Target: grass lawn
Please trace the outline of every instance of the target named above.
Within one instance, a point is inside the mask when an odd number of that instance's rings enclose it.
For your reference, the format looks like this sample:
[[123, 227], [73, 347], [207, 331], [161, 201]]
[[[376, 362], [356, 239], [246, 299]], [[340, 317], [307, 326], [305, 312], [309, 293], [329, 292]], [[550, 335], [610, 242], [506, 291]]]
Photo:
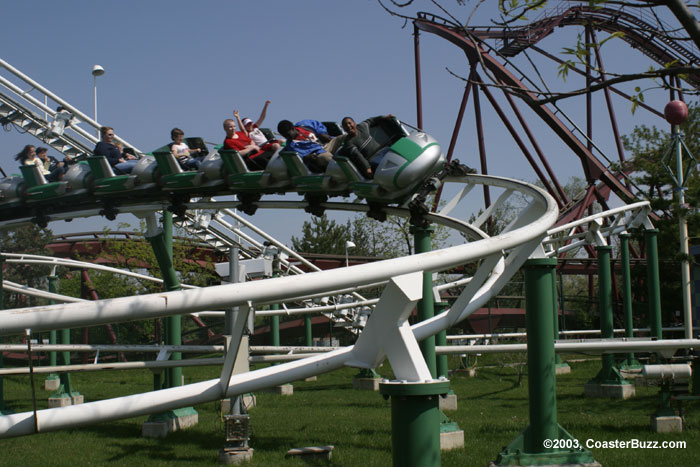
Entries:
[[[257, 394], [257, 407], [251, 409], [253, 466], [281, 466], [308, 465], [301, 461], [285, 459], [284, 455], [289, 448], [331, 444], [335, 446], [332, 464], [340, 466], [391, 466], [390, 404], [377, 393], [353, 390], [350, 386], [355, 369], [345, 369], [318, 376], [317, 382], [295, 382], [293, 396], [280, 396], [262, 392]], [[0, 440], [0, 465], [50, 466], [102, 465], [109, 462], [118, 465], [218, 465], [218, 450], [225, 444], [218, 403], [213, 402], [195, 407], [199, 414], [199, 425], [159, 440], [145, 439], [140, 436], [144, 417], [25, 437]], [[572, 373], [557, 378], [557, 403], [559, 423], [583, 444], [588, 438], [596, 441], [629, 440], [687, 441], [686, 449], [591, 449], [595, 459], [606, 466], [700, 466], [700, 402], [684, 403], [686, 425], [684, 433], [658, 434], [651, 432], [649, 417], [655, 410], [657, 387], [637, 387], [637, 397], [624, 401], [583, 398], [583, 386], [600, 368], [600, 360], [571, 363]], [[502, 448], [511, 442], [528, 423], [527, 374], [518, 386], [518, 368], [495, 366], [480, 369], [474, 379], [459, 371], [451, 377], [452, 387], [458, 398], [458, 411], [446, 413], [465, 431], [465, 448], [442, 453], [442, 466], [483, 466], [495, 459]], [[115, 371], [73, 374], [72, 383], [87, 401], [147, 391], [152, 387], [152, 377], [149, 371]], [[32, 410], [29, 377], [4, 377], [5, 402], [17, 412]], [[218, 368], [183, 368], [186, 383], [218, 377]], [[43, 390], [43, 376], [36, 376], [38, 409], [46, 407], [49, 393]], [[379, 372], [387, 376], [390, 371], [386, 364]]]

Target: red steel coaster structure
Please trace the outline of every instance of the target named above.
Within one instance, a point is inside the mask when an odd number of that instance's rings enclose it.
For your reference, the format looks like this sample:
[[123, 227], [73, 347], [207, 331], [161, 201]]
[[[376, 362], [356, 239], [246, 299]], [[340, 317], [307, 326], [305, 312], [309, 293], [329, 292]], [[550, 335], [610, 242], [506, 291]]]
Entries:
[[[597, 202], [606, 209], [612, 193], [627, 203], [640, 198], [639, 194], [624, 172], [613, 167], [625, 167], [625, 156], [612, 97], [613, 93], [630, 102], [635, 98], [614, 86], [606, 72], [599, 33], [614, 34], [632, 48], [662, 66], [697, 66], [700, 62], [700, 52], [689, 40], [668, 33], [660, 34], [659, 18], [648, 13], [640, 17], [637, 9], [632, 13], [626, 9], [595, 8], [584, 5], [564, 6], [545, 12], [541, 18], [521, 27], [491, 26], [466, 26], [430, 13], [420, 13], [413, 19], [418, 126], [422, 128], [422, 74], [420, 56], [420, 33], [425, 32], [446, 40], [465, 52], [470, 68], [447, 156], [451, 160], [470, 97], [473, 103], [481, 173], [488, 174], [481, 96], [485, 96], [544, 187], [556, 200], [560, 209], [559, 225], [581, 217]], [[585, 77], [585, 90], [578, 98], [585, 99], [585, 125], [582, 129], [562, 113], [555, 102], [543, 103], [540, 87], [518, 70], [514, 57], [532, 61], [528, 54], [535, 53], [560, 66], [565, 60], [542, 48], [540, 43], [563, 28], [578, 28], [588, 50], [586, 68], [569, 67], [570, 71]], [[572, 199], [565, 191], [521, 109], [523, 104], [538, 116], [579, 160], [587, 186], [584, 193]], [[592, 135], [593, 119], [603, 117], [593, 103], [593, 93], [597, 90], [603, 92], [618, 161], [614, 164], [598, 151]], [[493, 89], [501, 89], [512, 113], [510, 118], [495, 96]], [[659, 117], [659, 123], [663, 124], [663, 113], [637, 100], [638, 108]], [[700, 85], [700, 73], [689, 73], [683, 77], [693, 87]], [[485, 206], [492, 204], [487, 189], [484, 194]], [[682, 98], [682, 94], [671, 91], [671, 99]], [[679, 87], [680, 83], [674, 76], [671, 82]]]

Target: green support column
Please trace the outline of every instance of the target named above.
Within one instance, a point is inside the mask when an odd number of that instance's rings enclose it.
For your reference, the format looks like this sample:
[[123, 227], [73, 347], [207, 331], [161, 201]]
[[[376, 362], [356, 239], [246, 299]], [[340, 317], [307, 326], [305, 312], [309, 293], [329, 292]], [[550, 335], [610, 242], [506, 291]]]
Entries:
[[647, 277], [649, 312], [649, 323], [651, 331], [651, 337], [660, 340], [662, 339], [661, 305], [660, 288], [659, 265], [657, 238], [658, 236], [658, 229], [649, 229], [644, 232], [646, 248], [647, 262]]
[[[67, 395], [72, 395], [74, 391], [71, 384], [71, 376], [69, 372], [65, 372], [60, 374], [61, 385], [55, 394], [50, 397], [58, 398]], [[60, 331], [60, 343], [63, 345], [70, 345], [70, 329], [64, 329]], [[64, 351], [60, 353], [60, 365], [70, 365], [70, 352]]]
[[384, 382], [379, 385], [381, 394], [386, 398], [391, 397], [391, 422], [393, 467], [440, 467], [440, 432], [439, 428], [441, 416], [438, 398], [449, 390], [449, 381], [438, 381], [427, 383], [408, 383]]
[[304, 315], [304, 320], [305, 342], [305, 346], [312, 346], [313, 344], [312, 328], [312, 324], [310, 315], [306, 314], [308, 315]]
[[[173, 263], [172, 240], [172, 213], [168, 211], [163, 211], [163, 229], [151, 236], [146, 237], [154, 252], [163, 280], [164, 288], [166, 292], [181, 290], [178, 276]], [[151, 415], [146, 423], [165, 423], [172, 428], [169, 431], [197, 424], [198, 414], [192, 407], [186, 407], [155, 415]], [[165, 344], [178, 346], [182, 344], [181, 329], [181, 315], [165, 317]], [[182, 367], [166, 368], [164, 388], [182, 386]], [[173, 352], [169, 360], [182, 360], [181, 352]], [[160, 385], [159, 377], [154, 374], [154, 385]], [[142, 431], [146, 436], [153, 436], [146, 433], [145, 427]]]
[[[280, 323], [279, 316], [271, 316], [270, 321], [270, 345], [276, 347], [280, 346], [280, 332], [279, 325]], [[279, 310], [279, 304], [273, 304], [270, 306], [271, 310]], [[273, 365], [278, 365], [280, 362], [274, 362]]]
[[[434, 304], [432, 272], [426, 270], [423, 274], [423, 298], [417, 303], [417, 318], [418, 322], [428, 320], [434, 316]], [[431, 251], [431, 235], [435, 231], [435, 227], [431, 225], [427, 227], [423, 227], [411, 226], [411, 232], [414, 236], [414, 250], [416, 254], [424, 253]], [[425, 339], [419, 343], [423, 356], [433, 378], [437, 377], [435, 346], [435, 336], [433, 335]]]
[[[620, 238], [622, 271], [622, 288], [625, 334], [627, 338], [634, 338], [633, 325], [632, 289], [629, 250], [629, 243], [630, 235], [627, 233], [623, 233], [618, 237]], [[636, 360], [634, 353], [628, 353], [624, 361], [619, 368], [624, 369], [639, 369], [643, 366]]]
[[527, 356], [530, 424], [500, 453], [496, 461], [496, 465], [550, 465], [583, 464], [595, 462], [590, 452], [579, 446], [569, 449], [556, 449], [552, 447], [545, 447], [545, 440], [568, 440], [577, 441], [557, 422], [556, 399], [556, 386], [552, 310], [554, 306], [551, 275], [557, 263], [556, 258], [539, 258], [527, 260], [525, 267], [526, 320], [527, 332]]
[[[417, 321], [420, 322], [433, 318], [435, 314], [435, 299], [433, 291], [432, 271], [423, 271], [422, 298], [417, 304]], [[428, 252], [432, 250], [431, 237], [435, 230], [434, 224], [424, 227], [412, 226], [410, 231], [414, 236], [414, 250], [415, 254]], [[435, 347], [437, 337], [433, 335], [418, 343], [425, 361], [433, 379], [437, 379], [438, 375]], [[455, 443], [459, 446], [463, 446], [463, 433], [457, 423], [453, 421], [438, 408], [440, 433], [446, 436], [457, 436]], [[450, 389], [442, 395], [447, 396], [454, 396], [454, 392]], [[454, 408], [456, 411], [456, 398], [454, 398]]]
[[[71, 376], [69, 372], [64, 372], [59, 374], [60, 384], [54, 393], [50, 396], [48, 401], [49, 407], [59, 407], [67, 405], [78, 404], [83, 402], [83, 397], [73, 386], [71, 380]], [[60, 344], [69, 346], [71, 329], [64, 329], [59, 331], [60, 340]], [[58, 360], [60, 365], [71, 365], [70, 351], [59, 352]], [[49, 276], [49, 283], [50, 291], [56, 291], [56, 281]]]
[[[557, 279], [556, 268], [552, 268], [551, 271], [552, 290], [553, 318], [553, 338], [555, 341], [559, 340], [559, 311], [557, 291]], [[560, 356], [555, 353], [555, 374], [565, 374], [570, 373], [571, 369], [568, 363], [562, 361]], [[563, 306], [562, 308], [562, 316], [563, 314]]]
[[[162, 219], [163, 227], [163, 240], [165, 252], [160, 252], [161, 256], [167, 254], [167, 262], [163, 262], [160, 258], [158, 261], [163, 276], [164, 282], [167, 291], [180, 290], [181, 288], [177, 274], [174, 268], [172, 230], [173, 232], [173, 214], [169, 211], [164, 211]], [[181, 328], [182, 317], [180, 315], [172, 316], [166, 318], [166, 344], [171, 345], [182, 345]], [[167, 369], [167, 381], [168, 387], [177, 387], [182, 385], [182, 367], [176, 367]], [[181, 352], [173, 352], [169, 360], [181, 360], [182, 356]], [[163, 272], [165, 268], [169, 271], [167, 275]]]
[[[59, 375], [55, 373], [50, 373], [45, 380], [45, 389], [55, 389], [60, 386], [60, 379]], [[57, 293], [57, 287], [56, 285], [58, 278], [55, 274], [48, 275], [48, 290], [52, 293]], [[49, 353], [49, 366], [54, 367], [57, 365], [57, 354], [54, 350]], [[57, 334], [56, 330], [50, 330], [49, 341], [50, 345], [57, 345]], [[50, 300], [50, 304], [54, 304], [54, 300]]]
[[[602, 339], [612, 339], [614, 334], [612, 306], [612, 286], [611, 265], [610, 261], [612, 246], [596, 246], [598, 261], [599, 310], [601, 335]], [[629, 381], [625, 380], [616, 367], [615, 367], [613, 354], [603, 354], [602, 359], [602, 368], [596, 376], [586, 384], [601, 385], [630, 385]]]
[[[279, 316], [272, 316], [270, 320], [270, 345], [275, 346], [279, 346], [280, 344]], [[279, 304], [271, 304], [271, 310], [279, 310]]]
[[[448, 363], [448, 359], [447, 355], [443, 354], [437, 356], [437, 377], [440, 378], [441, 377], [448, 378], [449, 368]], [[437, 346], [446, 346], [447, 342], [446, 337], [447, 331], [443, 330], [438, 333], [435, 340]], [[435, 313], [439, 314], [446, 310], [449, 304], [446, 302], [437, 302], [435, 305]], [[452, 393], [452, 390], [449, 391]]]

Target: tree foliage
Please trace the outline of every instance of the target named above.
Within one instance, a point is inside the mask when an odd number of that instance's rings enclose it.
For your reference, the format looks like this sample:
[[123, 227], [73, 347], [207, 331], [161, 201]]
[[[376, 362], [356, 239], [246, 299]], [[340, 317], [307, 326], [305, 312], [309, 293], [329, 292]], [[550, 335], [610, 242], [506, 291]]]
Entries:
[[[11, 230], [0, 230], [0, 251], [7, 253], [19, 253], [41, 255], [47, 255], [51, 253], [46, 248], [52, 237], [52, 232], [48, 229], [43, 229], [31, 224]], [[6, 267], [3, 275], [4, 279], [34, 288], [47, 289], [47, 266], [24, 264], [13, 264]], [[45, 300], [18, 294], [5, 294], [4, 306], [10, 308], [47, 304]]]
[[[667, 129], [643, 126], [636, 127], [630, 135], [623, 138], [625, 148], [633, 157], [628, 168], [633, 171], [633, 180], [645, 190], [653, 208], [661, 217], [653, 223], [658, 230], [658, 247], [661, 272], [662, 298], [666, 312], [682, 309], [680, 286], [680, 267], [679, 214], [683, 213], [691, 236], [700, 229], [700, 215], [697, 208], [700, 197], [700, 182], [694, 160], [690, 158], [688, 154], [695, 156], [700, 150], [700, 105], [690, 105], [688, 119], [680, 127], [688, 152], [683, 151], [684, 169], [689, 171], [690, 175], [687, 179], [687, 188], [684, 192], [686, 206], [678, 207], [678, 190], [671, 175], [676, 173], [675, 153], [670, 133]], [[644, 295], [645, 290], [637, 290], [638, 295]]]
[[[314, 217], [309, 221], [304, 221], [301, 238], [292, 237], [292, 248], [297, 251], [305, 253], [315, 253], [341, 255], [345, 255], [345, 242], [350, 241], [355, 244], [350, 253], [355, 256], [366, 256], [378, 258], [393, 258], [413, 254], [413, 236], [408, 218], [396, 216], [389, 216], [385, 222], [379, 222], [364, 215], [358, 215], [348, 220], [345, 224], [340, 224], [325, 217]], [[436, 249], [443, 245], [448, 235], [444, 227], [439, 226], [432, 238], [432, 248]]]

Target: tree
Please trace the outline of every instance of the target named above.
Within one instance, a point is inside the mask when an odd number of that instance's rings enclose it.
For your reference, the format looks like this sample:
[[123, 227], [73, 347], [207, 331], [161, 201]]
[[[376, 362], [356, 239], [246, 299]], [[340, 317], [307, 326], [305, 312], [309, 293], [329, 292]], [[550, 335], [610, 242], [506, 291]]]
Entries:
[[[380, 222], [361, 214], [347, 221], [345, 225], [339, 224], [325, 216], [321, 217], [314, 217], [309, 221], [305, 221], [302, 227], [302, 234], [300, 238], [292, 237], [292, 248], [297, 251], [305, 253], [317, 253], [341, 255], [345, 255], [345, 241], [352, 241], [355, 245], [351, 253], [356, 256], [368, 256], [378, 258], [393, 258], [413, 254], [413, 235], [410, 231], [410, 224], [408, 219], [403, 217], [390, 215], [385, 222]], [[448, 235], [447, 229], [439, 225], [432, 239], [432, 248], [436, 249], [443, 245]]]
[[325, 215], [321, 217], [312, 216], [311, 221], [304, 221], [302, 228], [302, 236], [299, 238], [292, 236], [292, 248], [297, 251], [307, 253], [316, 253], [341, 255], [345, 253], [345, 241], [350, 239], [345, 227], [337, 224], [335, 220], [331, 220]]
[[[18, 253], [42, 255], [48, 255], [51, 253], [45, 247], [51, 240], [53, 236], [51, 230], [41, 228], [32, 224], [10, 230], [0, 230], [0, 251], [7, 253]], [[39, 289], [47, 290], [47, 281], [46, 277], [48, 272], [46, 266], [24, 264], [8, 267], [4, 274], [4, 279]], [[47, 304], [46, 300], [40, 299], [19, 294], [6, 294], [5, 307], [10, 308]]]
[[[658, 213], [660, 218], [653, 223], [659, 231], [658, 238], [659, 257], [661, 261], [660, 272], [664, 310], [668, 312], [682, 309], [682, 303], [680, 289], [681, 284], [679, 262], [681, 258], [679, 251], [679, 215], [681, 211], [678, 207], [677, 192], [674, 181], [666, 168], [668, 165], [675, 174], [675, 160], [671, 151], [672, 142], [670, 133], [655, 127], [637, 126], [632, 133], [623, 139], [626, 149], [634, 155], [628, 167], [633, 171], [633, 180], [643, 188], [649, 197], [653, 209]], [[681, 208], [688, 225], [689, 232], [697, 232], [700, 227], [700, 214], [696, 208], [700, 199], [700, 182], [696, 172], [690, 172], [685, 193], [685, 200], [688, 207]], [[700, 152], [700, 105], [690, 105], [688, 118], [680, 127], [689, 152], [694, 155]], [[686, 156], [686, 169], [691, 162]], [[642, 295], [646, 292], [639, 289], [638, 294]]]

